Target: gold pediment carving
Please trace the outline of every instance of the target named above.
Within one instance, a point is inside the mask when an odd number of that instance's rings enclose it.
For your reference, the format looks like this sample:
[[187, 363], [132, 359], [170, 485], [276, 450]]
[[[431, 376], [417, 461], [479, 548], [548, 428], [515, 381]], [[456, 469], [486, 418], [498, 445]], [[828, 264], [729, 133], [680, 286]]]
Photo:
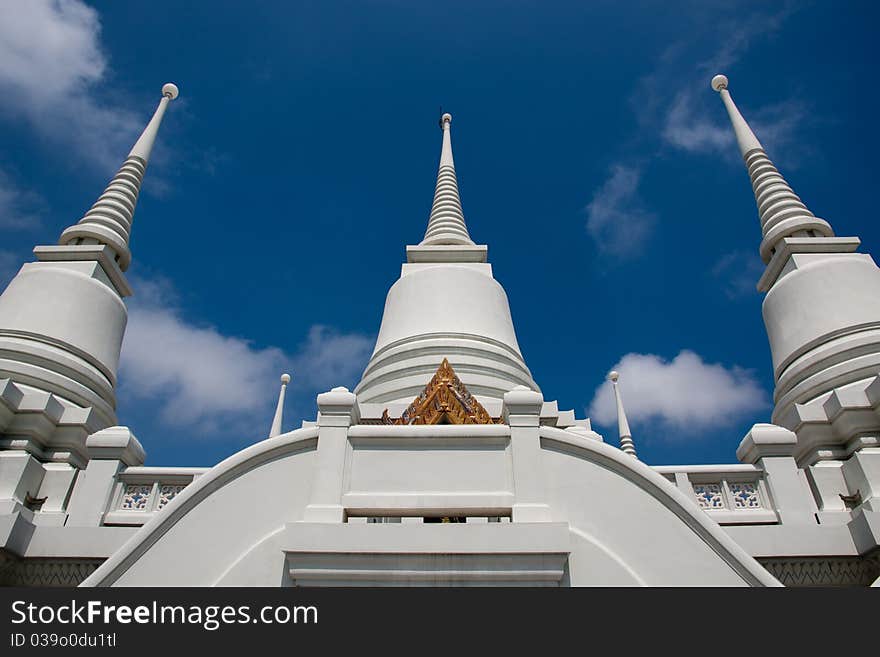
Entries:
[[482, 405], [471, 394], [455, 373], [448, 360], [444, 358], [438, 369], [421, 394], [416, 398], [399, 418], [390, 418], [386, 409], [383, 413], [382, 420], [383, 424], [396, 425], [473, 424], [498, 424], [501, 420], [492, 418]]

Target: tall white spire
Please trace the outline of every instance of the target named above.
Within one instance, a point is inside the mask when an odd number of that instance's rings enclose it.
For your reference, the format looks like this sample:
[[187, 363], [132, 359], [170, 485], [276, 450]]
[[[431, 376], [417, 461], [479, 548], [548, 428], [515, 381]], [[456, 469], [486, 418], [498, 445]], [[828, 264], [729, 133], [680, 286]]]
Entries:
[[107, 244], [115, 253], [120, 269], [126, 271], [131, 261], [129, 242], [134, 212], [147, 164], [163, 117], [169, 102], [180, 94], [175, 84], [167, 83], [162, 88], [162, 97], [153, 116], [121, 167], [97, 201], [80, 221], [63, 232], [58, 244]]
[[269, 438], [277, 436], [282, 433], [283, 409], [287, 384], [290, 382], [291, 378], [290, 374], [285, 373], [280, 377], [281, 385], [279, 396], [273, 420], [269, 434]]
[[374, 351], [355, 392], [361, 403], [402, 403], [405, 407], [423, 391], [445, 357], [469, 391], [483, 402], [492, 398], [500, 404], [505, 394], [520, 384], [538, 392], [538, 387], [524, 361], [518, 345], [506, 293], [493, 276], [487, 255], [487, 246], [472, 243], [465, 225], [456, 180], [449, 129], [452, 116], [444, 114], [441, 119], [443, 138], [436, 191], [425, 239], [419, 244], [406, 246], [407, 261], [402, 266], [400, 279], [389, 290]]
[[466, 226], [459, 194], [452, 151], [450, 129], [452, 116], [446, 113], [441, 116], [440, 124], [443, 136], [438, 175], [432, 207], [426, 232], [421, 244], [425, 246], [444, 245], [473, 245]]
[[829, 223], [813, 215], [780, 174], [768, 157], [760, 143], [736, 106], [728, 90], [728, 78], [723, 75], [716, 75], [711, 82], [712, 88], [719, 93], [727, 110], [736, 135], [738, 146], [747, 166], [756, 199], [762, 228], [763, 238], [760, 247], [760, 254], [765, 264], [769, 262], [784, 237], [833, 237], [834, 233]]
[[50, 395], [89, 420], [68, 425], [49, 440], [58, 444], [55, 451], [36, 441], [32, 447], [38, 458], [67, 459], [81, 466], [89, 459], [84, 438], [90, 433], [117, 424], [115, 390], [122, 343], [127, 322], [127, 311], [123, 298], [132, 294], [124, 273], [132, 260], [128, 245], [132, 219], [144, 172], [167, 104], [179, 94], [176, 85], [166, 84], [154, 115], [122, 166], [98, 200], [81, 221], [63, 232], [59, 244], [51, 246], [41, 245], [34, 248], [35, 262], [25, 263], [0, 296], [0, 376]]
[[618, 385], [619, 373], [615, 371], [611, 371], [608, 376], [613, 388], [616, 403], [618, 420], [620, 444], [621, 450], [635, 458], [638, 458], [635, 449], [630, 428], [625, 413]]
[[771, 421], [796, 433], [797, 443], [790, 453], [799, 465], [810, 465], [819, 460], [846, 457], [861, 445], [859, 436], [874, 436], [878, 429], [876, 414], [865, 413], [880, 370], [880, 270], [870, 255], [857, 252], [860, 242], [857, 237], [836, 237], [827, 221], [815, 217], [776, 170], [730, 97], [727, 77], [717, 74], [710, 83], [725, 104], [751, 178], [764, 236], [759, 250], [767, 267], [756, 287], [765, 294], [761, 308], [769, 340], [775, 383]]

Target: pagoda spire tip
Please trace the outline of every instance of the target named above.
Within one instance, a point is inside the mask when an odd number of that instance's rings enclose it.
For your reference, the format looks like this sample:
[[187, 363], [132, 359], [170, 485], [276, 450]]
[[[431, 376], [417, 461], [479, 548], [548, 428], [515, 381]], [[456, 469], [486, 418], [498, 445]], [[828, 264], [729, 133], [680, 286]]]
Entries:
[[752, 184], [759, 212], [763, 236], [759, 251], [763, 262], [769, 263], [780, 241], [787, 237], [805, 237], [810, 236], [833, 237], [834, 233], [829, 223], [815, 216], [794, 192], [770, 160], [762, 146], [735, 104], [728, 89], [729, 80], [726, 76], [720, 74], [712, 77], [711, 86], [719, 94], [729, 116], [740, 152], [745, 162]]
[[282, 434], [283, 413], [285, 394], [287, 385], [291, 382], [291, 376], [285, 372], [280, 378], [281, 384], [276, 409], [269, 433], [269, 439]]
[[176, 99], [179, 95], [179, 89], [174, 83], [170, 83], [170, 82], [163, 85], [162, 90], [162, 95], [172, 100]]
[[608, 379], [611, 383], [616, 404], [619, 431], [619, 435], [621, 450], [634, 458], [638, 458], [632, 437], [632, 434], [625, 413], [621, 396], [618, 387], [619, 373], [613, 370], [608, 373]]
[[728, 78], [722, 74], [718, 74], [713, 77], [711, 81], [711, 85], [713, 89], [717, 92], [728, 88]]
[[76, 244], [105, 244], [115, 252], [120, 269], [125, 272], [131, 263], [130, 236], [135, 208], [151, 152], [165, 111], [170, 101], [178, 97], [179, 89], [174, 83], [165, 83], [162, 88], [162, 96], [152, 117], [120, 168], [98, 200], [79, 222], [65, 229], [59, 239], [59, 245]]
[[447, 245], [473, 245], [465, 224], [458, 187], [452, 151], [450, 126], [453, 115], [444, 112], [439, 120], [443, 135], [436, 188], [425, 236], [420, 244], [424, 246]]

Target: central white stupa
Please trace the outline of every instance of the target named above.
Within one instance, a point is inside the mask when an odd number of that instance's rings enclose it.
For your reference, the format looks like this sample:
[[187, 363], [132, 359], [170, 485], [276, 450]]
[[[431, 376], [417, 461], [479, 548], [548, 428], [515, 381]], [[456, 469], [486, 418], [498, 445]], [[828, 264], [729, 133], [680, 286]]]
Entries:
[[507, 392], [519, 385], [540, 392], [520, 352], [505, 291], [493, 277], [491, 265], [487, 261], [487, 246], [473, 243], [466, 226], [458, 188], [450, 136], [451, 114], [444, 114], [440, 121], [443, 136], [436, 190], [424, 239], [416, 246], [407, 246], [407, 262], [403, 265], [400, 278], [388, 292], [381, 326], [374, 351], [355, 392], [360, 403], [409, 404], [421, 391], [445, 357], [468, 389], [485, 404], [495, 407]]

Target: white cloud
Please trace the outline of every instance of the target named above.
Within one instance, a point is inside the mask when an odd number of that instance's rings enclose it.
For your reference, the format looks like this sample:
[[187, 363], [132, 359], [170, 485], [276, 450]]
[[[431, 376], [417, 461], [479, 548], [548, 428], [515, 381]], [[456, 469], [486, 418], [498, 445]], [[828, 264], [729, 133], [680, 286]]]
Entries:
[[[663, 137], [670, 145], [693, 153], [716, 153], [741, 162], [732, 128], [727, 120], [726, 111], [710, 112], [705, 108], [705, 98], [698, 102], [692, 89], [685, 89], [676, 95], [665, 118]], [[747, 121], [761, 143], [773, 156], [777, 163], [783, 161], [790, 167], [795, 165], [804, 148], [796, 139], [807, 115], [803, 104], [795, 99], [764, 107], [748, 114]], [[707, 116], [722, 116], [718, 121], [711, 121]]]
[[[736, 17], [720, 21], [716, 18], [711, 18], [714, 29], [712, 33], [713, 42], [719, 45], [712, 55], [699, 65], [699, 69], [705, 74], [713, 75], [733, 65], [744, 55], [755, 39], [776, 32], [788, 17], [796, 11], [795, 3], [788, 2], [785, 6], [776, 9], [775, 14], [762, 11], [743, 16], [738, 7], [732, 6]], [[722, 40], [714, 37], [718, 34], [724, 34]]]
[[692, 90], [680, 91], [676, 96], [668, 112], [663, 130], [663, 136], [666, 141], [675, 146], [691, 152], [705, 152], [718, 151], [724, 153], [733, 152], [734, 137], [733, 132], [729, 125], [710, 122], [702, 111], [697, 112]]
[[59, 96], [73, 92], [83, 84], [99, 80], [105, 72], [106, 62], [97, 42], [100, 25], [97, 12], [78, 0], [30, 0], [26, 3], [4, 0], [0, 5], [3, 9], [2, 36], [0, 40], [0, 74], [5, 83], [17, 89], [27, 102], [44, 104]]
[[188, 323], [173, 310], [154, 306], [131, 303], [121, 362], [120, 381], [122, 393], [141, 399], [153, 399], [159, 403], [161, 421], [170, 425], [194, 427], [205, 433], [216, 430], [224, 424], [252, 420], [265, 424], [271, 420], [267, 414], [278, 375], [289, 361], [282, 350], [274, 347], [259, 349], [245, 339], [223, 335], [215, 327], [201, 327]]
[[108, 64], [100, 44], [100, 22], [97, 11], [78, 0], [30, 0], [23, 2], [0, 0], [0, 94], [16, 102], [3, 104], [1, 111], [8, 116], [26, 121], [39, 133], [50, 141], [73, 149], [76, 154], [95, 163], [100, 168], [110, 170], [118, 166], [125, 151], [125, 144], [130, 145], [144, 122], [134, 114], [122, 108], [100, 103], [96, 87], [107, 76]]
[[[741, 162], [732, 130], [723, 107], [715, 92], [710, 89], [709, 80], [717, 73], [731, 74], [731, 88], [735, 97], [738, 86], [734, 68], [756, 41], [771, 38], [797, 8], [792, 2], [773, 11], [760, 11], [746, 14], [736, 7], [720, 6], [703, 6], [686, 38], [670, 46], [657, 60], [657, 65], [652, 72], [639, 80], [632, 98], [632, 104], [639, 122], [648, 135], [660, 134], [665, 143], [688, 152], [721, 156], [731, 162]], [[774, 105], [759, 107], [749, 106], [744, 96], [739, 96], [740, 106], [757, 136], [774, 158], [781, 158], [791, 167], [804, 153], [793, 137], [802, 127], [807, 115], [801, 102], [793, 99]]]
[[809, 122], [807, 108], [803, 102], [793, 99], [763, 107], [754, 112], [749, 122], [753, 130], [776, 164], [789, 169], [796, 169], [813, 151], [808, 143], [798, 139], [799, 134]]
[[37, 194], [21, 187], [4, 170], [0, 168], [0, 228], [9, 229], [26, 229], [38, 227], [40, 223], [40, 216], [45, 210], [45, 201]]
[[363, 372], [372, 350], [374, 338], [359, 334], [345, 334], [325, 325], [313, 325], [310, 329], [307, 337], [294, 358], [294, 370], [299, 378], [311, 392], [316, 393], [341, 385], [352, 387], [356, 382], [356, 378]]
[[712, 274], [721, 281], [723, 291], [728, 298], [735, 299], [746, 297], [750, 295], [757, 295], [756, 287], [757, 283], [764, 271], [764, 265], [757, 253], [750, 251], [736, 251], [722, 255], [712, 269]]
[[646, 210], [638, 194], [638, 190], [641, 174], [638, 168], [615, 164], [611, 171], [611, 175], [595, 193], [592, 200], [587, 207], [587, 230], [601, 252], [619, 258], [631, 257], [639, 253], [652, 232], [656, 219], [654, 214]]
[[[750, 371], [736, 366], [728, 367], [707, 363], [697, 354], [689, 350], [683, 350], [670, 362], [657, 355], [631, 353], [626, 355], [612, 368], [620, 373], [619, 385], [628, 419], [633, 426], [655, 422], [684, 434], [727, 425], [745, 415], [762, 410], [767, 406], [767, 396]], [[605, 382], [596, 389], [589, 411], [590, 417], [601, 425], [615, 426], [617, 416], [611, 385]]]
[[23, 257], [12, 251], [4, 249], [0, 251], [0, 292], [2, 292], [21, 267], [24, 262]]
[[139, 281], [134, 282], [139, 295], [129, 305], [129, 320], [123, 347], [120, 377], [121, 393], [142, 401], [152, 401], [158, 404], [160, 421], [169, 426], [194, 428], [201, 435], [239, 431], [258, 436], [267, 432], [278, 391], [278, 376], [284, 371], [291, 371], [295, 380], [289, 387], [285, 428], [294, 428], [305, 417], [291, 417], [292, 410], [315, 415], [314, 398], [316, 393], [338, 385], [350, 385], [365, 365], [373, 341], [365, 336], [341, 333], [325, 326], [313, 326], [301, 347], [292, 356], [276, 346], [258, 347], [243, 338], [224, 335], [215, 327], [196, 325], [187, 321], [176, 307], [174, 289], [165, 281]]

